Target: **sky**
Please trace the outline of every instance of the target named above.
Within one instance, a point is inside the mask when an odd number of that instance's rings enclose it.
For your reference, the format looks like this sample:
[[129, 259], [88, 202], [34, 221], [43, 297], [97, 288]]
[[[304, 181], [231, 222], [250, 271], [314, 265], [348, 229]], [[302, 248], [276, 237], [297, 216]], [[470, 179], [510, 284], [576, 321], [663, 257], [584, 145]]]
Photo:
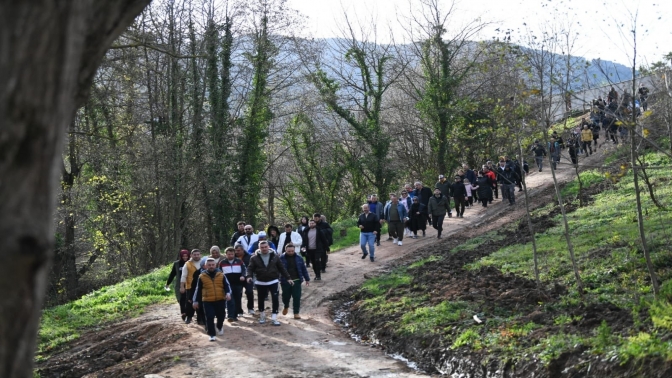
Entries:
[[[662, 60], [662, 56], [672, 51], [672, 0], [632, 0], [628, 1], [618, 0], [484, 0], [456, 0], [453, 10], [450, 25], [460, 26], [478, 20], [489, 24], [473, 39], [490, 40], [496, 36], [503, 37], [503, 30], [512, 30], [511, 42], [520, 43], [528, 32], [537, 33], [543, 28], [555, 23], [571, 24], [572, 34], [576, 35], [575, 55], [591, 59], [599, 58], [631, 66], [633, 54], [631, 34], [633, 15], [637, 14], [637, 67]], [[288, 5], [306, 16], [304, 34], [318, 38], [340, 37], [345, 17], [367, 25], [377, 24], [377, 40], [382, 43], [391, 40], [390, 33], [396, 41], [401, 41], [408, 35], [402, 25], [407, 24], [408, 16], [419, 9], [420, 0], [288, 0]], [[451, 0], [438, 0], [445, 10], [452, 4]]]

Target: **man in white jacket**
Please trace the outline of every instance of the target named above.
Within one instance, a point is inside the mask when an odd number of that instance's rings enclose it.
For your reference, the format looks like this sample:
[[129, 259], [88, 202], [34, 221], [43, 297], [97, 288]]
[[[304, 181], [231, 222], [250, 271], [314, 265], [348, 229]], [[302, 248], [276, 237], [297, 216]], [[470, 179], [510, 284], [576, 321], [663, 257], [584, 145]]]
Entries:
[[298, 232], [294, 231], [292, 225], [288, 222], [285, 226], [285, 233], [280, 234], [278, 243], [277, 247], [277, 251], [280, 255], [285, 252], [285, 246], [291, 242], [292, 244], [300, 246], [302, 242], [302, 237]]
[[236, 242], [242, 245], [245, 251], [247, 251], [251, 245], [258, 241], [258, 235], [254, 234], [254, 231], [253, 226], [248, 224], [249, 225], [245, 225], [244, 230], [244, 234], [240, 236]]

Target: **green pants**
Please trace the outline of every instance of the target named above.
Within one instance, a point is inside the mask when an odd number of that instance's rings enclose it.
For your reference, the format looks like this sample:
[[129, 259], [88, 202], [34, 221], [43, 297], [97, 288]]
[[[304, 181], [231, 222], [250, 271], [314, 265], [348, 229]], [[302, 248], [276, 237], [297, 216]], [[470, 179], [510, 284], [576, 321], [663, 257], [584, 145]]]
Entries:
[[300, 280], [295, 280], [293, 285], [289, 285], [289, 283], [281, 283], [282, 291], [282, 300], [285, 307], [289, 307], [290, 298], [293, 298], [293, 314], [299, 314], [300, 310], [300, 305], [302, 285]]

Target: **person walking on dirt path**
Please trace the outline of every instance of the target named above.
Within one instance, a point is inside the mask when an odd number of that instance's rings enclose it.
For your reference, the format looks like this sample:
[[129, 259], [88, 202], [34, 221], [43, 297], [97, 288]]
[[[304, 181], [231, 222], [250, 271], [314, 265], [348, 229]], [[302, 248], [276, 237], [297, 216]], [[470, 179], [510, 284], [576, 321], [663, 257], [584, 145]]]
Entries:
[[[432, 189], [423, 185], [419, 180], [415, 184], [415, 196], [418, 196], [420, 202], [420, 206], [421, 212], [425, 213], [428, 217], [431, 215], [427, 211], [429, 199], [432, 197], [433, 193]], [[429, 218], [425, 220], [429, 221]]]
[[[254, 306], [254, 285], [246, 280], [244, 282], [244, 289], [247, 301], [246, 306], [249, 315], [255, 315]], [[242, 261], [243, 265], [246, 269], [246, 273], [250, 262], [251, 255], [247, 253], [244, 249], [242, 245], [236, 244], [234, 247], [235, 257]], [[241, 306], [237, 308], [237, 316], [240, 316], [244, 314], [244, 311], [241, 302]]]
[[592, 147], [593, 135], [592, 131], [587, 124], [583, 126], [583, 128], [581, 132], [581, 138], [583, 149], [588, 155], [592, 155]]
[[[193, 249], [190, 254], [192, 258], [184, 264], [180, 281], [181, 284], [180, 293], [185, 294], [187, 299], [186, 308], [186, 318], [185, 322], [188, 324], [191, 323], [194, 313], [194, 309], [192, 305], [192, 300], [196, 285], [194, 281], [200, 273], [201, 267], [201, 254], [199, 249]], [[199, 324], [204, 323], [201, 310], [196, 312], [197, 318], [197, 323]]]
[[328, 240], [322, 231], [317, 228], [317, 223], [312, 218], [309, 222], [309, 227], [302, 235], [302, 249], [307, 253], [315, 274], [315, 281], [321, 281], [321, 274], [323, 270], [322, 266], [323, 256], [328, 245]]
[[[384, 205], [378, 201], [378, 198], [376, 194], [372, 194], [367, 202], [371, 213], [375, 214], [378, 218], [381, 225], [384, 221], [383, 215], [384, 209]], [[380, 242], [381, 234], [379, 231], [375, 240], [377, 246], [380, 246]]]
[[[487, 166], [482, 170], [484, 171], [484, 175], [487, 176], [492, 184], [492, 188], [491, 188], [494, 195], [494, 199], [498, 199], [498, 186], [496, 174], [494, 170], [491, 166]], [[493, 203], [493, 196], [490, 196], [488, 203], [491, 204]]]
[[186, 319], [186, 311], [187, 297], [180, 292], [182, 271], [185, 264], [190, 258], [190, 253], [187, 249], [182, 249], [178, 254], [178, 259], [174, 263], [168, 278], [165, 286], [165, 290], [170, 290], [170, 286], [173, 281], [175, 281], [174, 288], [176, 299], [180, 307], [181, 316], [183, 321], [187, 320]]
[[233, 247], [240, 237], [245, 234], [245, 222], [241, 221], [237, 222], [237, 230], [233, 233], [231, 238], [230, 241], [230, 246]]
[[278, 252], [281, 254], [285, 252], [286, 245], [290, 243], [297, 245], [301, 245], [302, 241], [301, 235], [298, 232], [294, 231], [292, 225], [288, 222], [284, 227], [285, 233], [280, 234], [278, 247], [279, 248]]
[[248, 224], [244, 226], [244, 234], [240, 236], [236, 242], [237, 243], [241, 244], [245, 251], [248, 251], [250, 247], [254, 243], [258, 241], [258, 235], [254, 234], [253, 226]]
[[217, 270], [217, 265], [215, 259], [209, 257], [206, 261], [205, 270], [199, 275], [193, 299], [193, 307], [198, 310], [202, 305], [205, 317], [207, 331], [210, 341], [216, 341], [215, 334], [215, 317], [217, 320], [216, 326], [218, 335], [223, 335], [223, 326], [225, 315], [227, 301], [231, 301], [231, 288], [226, 277], [221, 271]]
[[286, 268], [282, 263], [277, 253], [271, 249], [267, 241], [263, 241], [259, 243], [259, 248], [251, 258], [246, 274], [248, 283], [255, 283], [257, 290], [258, 309], [260, 317], [258, 322], [263, 325], [266, 321], [265, 306], [264, 301], [270, 292], [272, 303], [272, 324], [275, 326], [280, 326], [277, 316], [279, 308], [279, 293], [278, 286], [280, 275], [288, 280], [289, 284], [294, 285]]
[[432, 222], [432, 227], [438, 231], [437, 238], [440, 240], [443, 229], [443, 221], [447, 212], [450, 210], [450, 203], [445, 195], [444, 196], [438, 188], [434, 190], [433, 196], [429, 199], [428, 206], [428, 211], [431, 216]]
[[397, 244], [398, 246], [402, 246], [402, 244], [404, 233], [404, 225], [408, 218], [408, 214], [405, 207], [398, 201], [398, 197], [393, 193], [390, 194], [391, 201], [386, 205], [384, 213], [385, 219], [387, 221], [390, 234], [393, 238], [393, 244]]
[[484, 171], [479, 171], [478, 174], [477, 181], [475, 189], [477, 190], [482, 207], [487, 207], [488, 203], [492, 201], [492, 185], [490, 177], [486, 175]]
[[456, 213], [456, 217], [463, 218], [466, 203], [467, 191], [465, 185], [461, 176], [454, 176], [454, 182], [452, 186], [452, 190], [455, 206]]
[[326, 215], [322, 214], [320, 217], [320, 222], [316, 221], [317, 225], [316, 227], [320, 229], [324, 232], [328, 242], [328, 246], [325, 250], [323, 266], [322, 273], [326, 273], [326, 269], [328, 265], [329, 256], [330, 252], [330, 248], [333, 243], [333, 230], [329, 224], [327, 220]]
[[[450, 198], [453, 197], [451, 184], [446, 178], [444, 174], [439, 175], [439, 181], [435, 185], [434, 189], [439, 189], [442, 195], [447, 199], [449, 208], [447, 213], [449, 218], [452, 218], [452, 211], [450, 208]], [[430, 214], [431, 216], [431, 212], [427, 212]]]
[[[368, 204], [364, 204], [362, 207], [362, 214], [359, 215], [357, 223], [360, 230], [360, 247], [362, 251], [362, 260], [369, 256], [371, 262], [374, 262], [375, 256], [374, 257], [375, 249], [375, 240], [377, 235], [380, 231], [380, 224], [378, 216], [370, 212], [370, 208]], [[368, 243], [369, 250], [365, 249]]]
[[[408, 194], [408, 192], [404, 189], [402, 189], [401, 193], [401, 197], [399, 198], [399, 202], [406, 208], [407, 212], [408, 213], [412, 204], [412, 202], [411, 198]], [[411, 235], [411, 233], [409, 227], [409, 221], [404, 222], [404, 237]]]
[[426, 219], [426, 215], [420, 208], [420, 204], [418, 196], [412, 198], [412, 204], [409, 213], [409, 219], [410, 229], [412, 233], [412, 239], [418, 239], [417, 233], [419, 230], [422, 231], [423, 238], [427, 234], [425, 233], [427, 223]]
[[333, 243], [333, 230], [329, 223], [327, 223], [326, 216], [318, 213], [315, 213], [313, 216], [317, 229], [321, 231], [324, 235], [327, 242], [324, 248], [323, 254], [321, 256], [321, 273], [326, 273], [326, 269], [328, 261], [328, 254], [330, 251], [330, 247]]
[[302, 291], [302, 284], [304, 281], [306, 286], [309, 286], [310, 277], [302, 258], [295, 253], [295, 247], [293, 243], [289, 243], [286, 247], [285, 253], [281, 255], [280, 259], [288, 273], [293, 284], [290, 284], [286, 277], [281, 277], [282, 296], [283, 308], [282, 314], [287, 315], [289, 307], [289, 302], [292, 298], [292, 306], [294, 319], [301, 319], [300, 312], [300, 307]]
[[499, 163], [497, 170], [498, 183], [500, 184], [502, 191], [502, 196], [503, 200], [508, 199], [510, 207], [511, 206], [515, 205], [515, 188], [516, 180], [515, 173], [511, 166], [507, 164], [503, 157], [501, 157]]
[[547, 154], [546, 155], [546, 151], [539, 141], [540, 140], [535, 140], [535, 141], [531, 149], [534, 155], [535, 161], [538, 168], [538, 172], [542, 172], [543, 166], [543, 162], [544, 158]]
[[245, 284], [246, 267], [242, 260], [235, 256], [235, 250], [232, 246], [225, 249], [225, 256], [219, 263], [219, 268], [225, 276], [230, 284], [232, 298], [233, 299], [227, 302], [227, 317], [229, 322], [233, 322], [238, 320], [239, 310], [242, 310], [242, 291]]
[[[300, 220], [300, 222], [296, 230], [296, 231], [299, 235], [300, 236], [306, 228], [307, 229], [308, 229], [309, 217], [307, 216], [302, 216]], [[302, 251], [300, 252], [301, 256], [305, 259], [305, 262], [308, 269], [310, 266], [310, 262], [305, 252]], [[300, 245], [300, 243], [296, 244], [294, 245]]]
[[560, 160], [560, 150], [561, 148], [559, 142], [553, 137], [551, 137], [549, 143], [548, 142], [548, 147], [551, 158], [551, 168], [556, 171], [558, 164]]
[[575, 167], [578, 163], [578, 152], [580, 148], [580, 137], [581, 139], [580, 133], [573, 132], [569, 137], [567, 141], [568, 152], [572, 163]]

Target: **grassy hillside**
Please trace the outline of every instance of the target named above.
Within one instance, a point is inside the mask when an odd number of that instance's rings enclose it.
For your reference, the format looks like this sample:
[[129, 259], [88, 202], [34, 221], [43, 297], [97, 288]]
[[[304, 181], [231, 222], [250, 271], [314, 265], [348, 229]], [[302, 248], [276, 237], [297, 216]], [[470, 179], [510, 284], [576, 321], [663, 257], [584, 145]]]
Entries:
[[[572, 202], [567, 205], [570, 232], [585, 290], [583, 296], [578, 292], [557, 206], [552, 203], [535, 210], [533, 220], [538, 230], [536, 237], [542, 285], [538, 287], [534, 281], [532, 246], [525, 222], [514, 222], [500, 229], [468, 238], [461, 238], [421, 253], [422, 260], [368, 281], [347, 300], [353, 301], [351, 322], [356, 333], [384, 344], [394, 353], [401, 353], [429, 371], [436, 371], [437, 364], [452, 354], [478, 356], [483, 363], [493, 358], [512, 361], [537, 359], [546, 366], [563, 364], [569, 360], [586, 361], [595, 358], [619, 365], [654, 359], [672, 362], [672, 210], [672, 189], [669, 169], [650, 169], [648, 173], [661, 208], [655, 206], [645, 189], [642, 194], [647, 242], [662, 289], [661, 296], [654, 298], [650, 280], [638, 238], [633, 179], [630, 171], [625, 167], [610, 175], [591, 171], [582, 173], [584, 188], [592, 183], [590, 206], [578, 207], [576, 182], [565, 185], [563, 192]], [[650, 153], [644, 159], [650, 168], [671, 166], [672, 161], [662, 154]], [[473, 318], [474, 314], [483, 322], [479, 324]]]
[[69, 303], [44, 310], [42, 315], [38, 346], [37, 359], [43, 358], [42, 354], [52, 351], [67, 342], [78, 338], [82, 331], [100, 326], [124, 318], [136, 316], [143, 312], [148, 305], [174, 300], [174, 292], [164, 290], [165, 282], [170, 271], [170, 266], [166, 266], [145, 275], [130, 279], [117, 284], [101, 288], [79, 299]]

